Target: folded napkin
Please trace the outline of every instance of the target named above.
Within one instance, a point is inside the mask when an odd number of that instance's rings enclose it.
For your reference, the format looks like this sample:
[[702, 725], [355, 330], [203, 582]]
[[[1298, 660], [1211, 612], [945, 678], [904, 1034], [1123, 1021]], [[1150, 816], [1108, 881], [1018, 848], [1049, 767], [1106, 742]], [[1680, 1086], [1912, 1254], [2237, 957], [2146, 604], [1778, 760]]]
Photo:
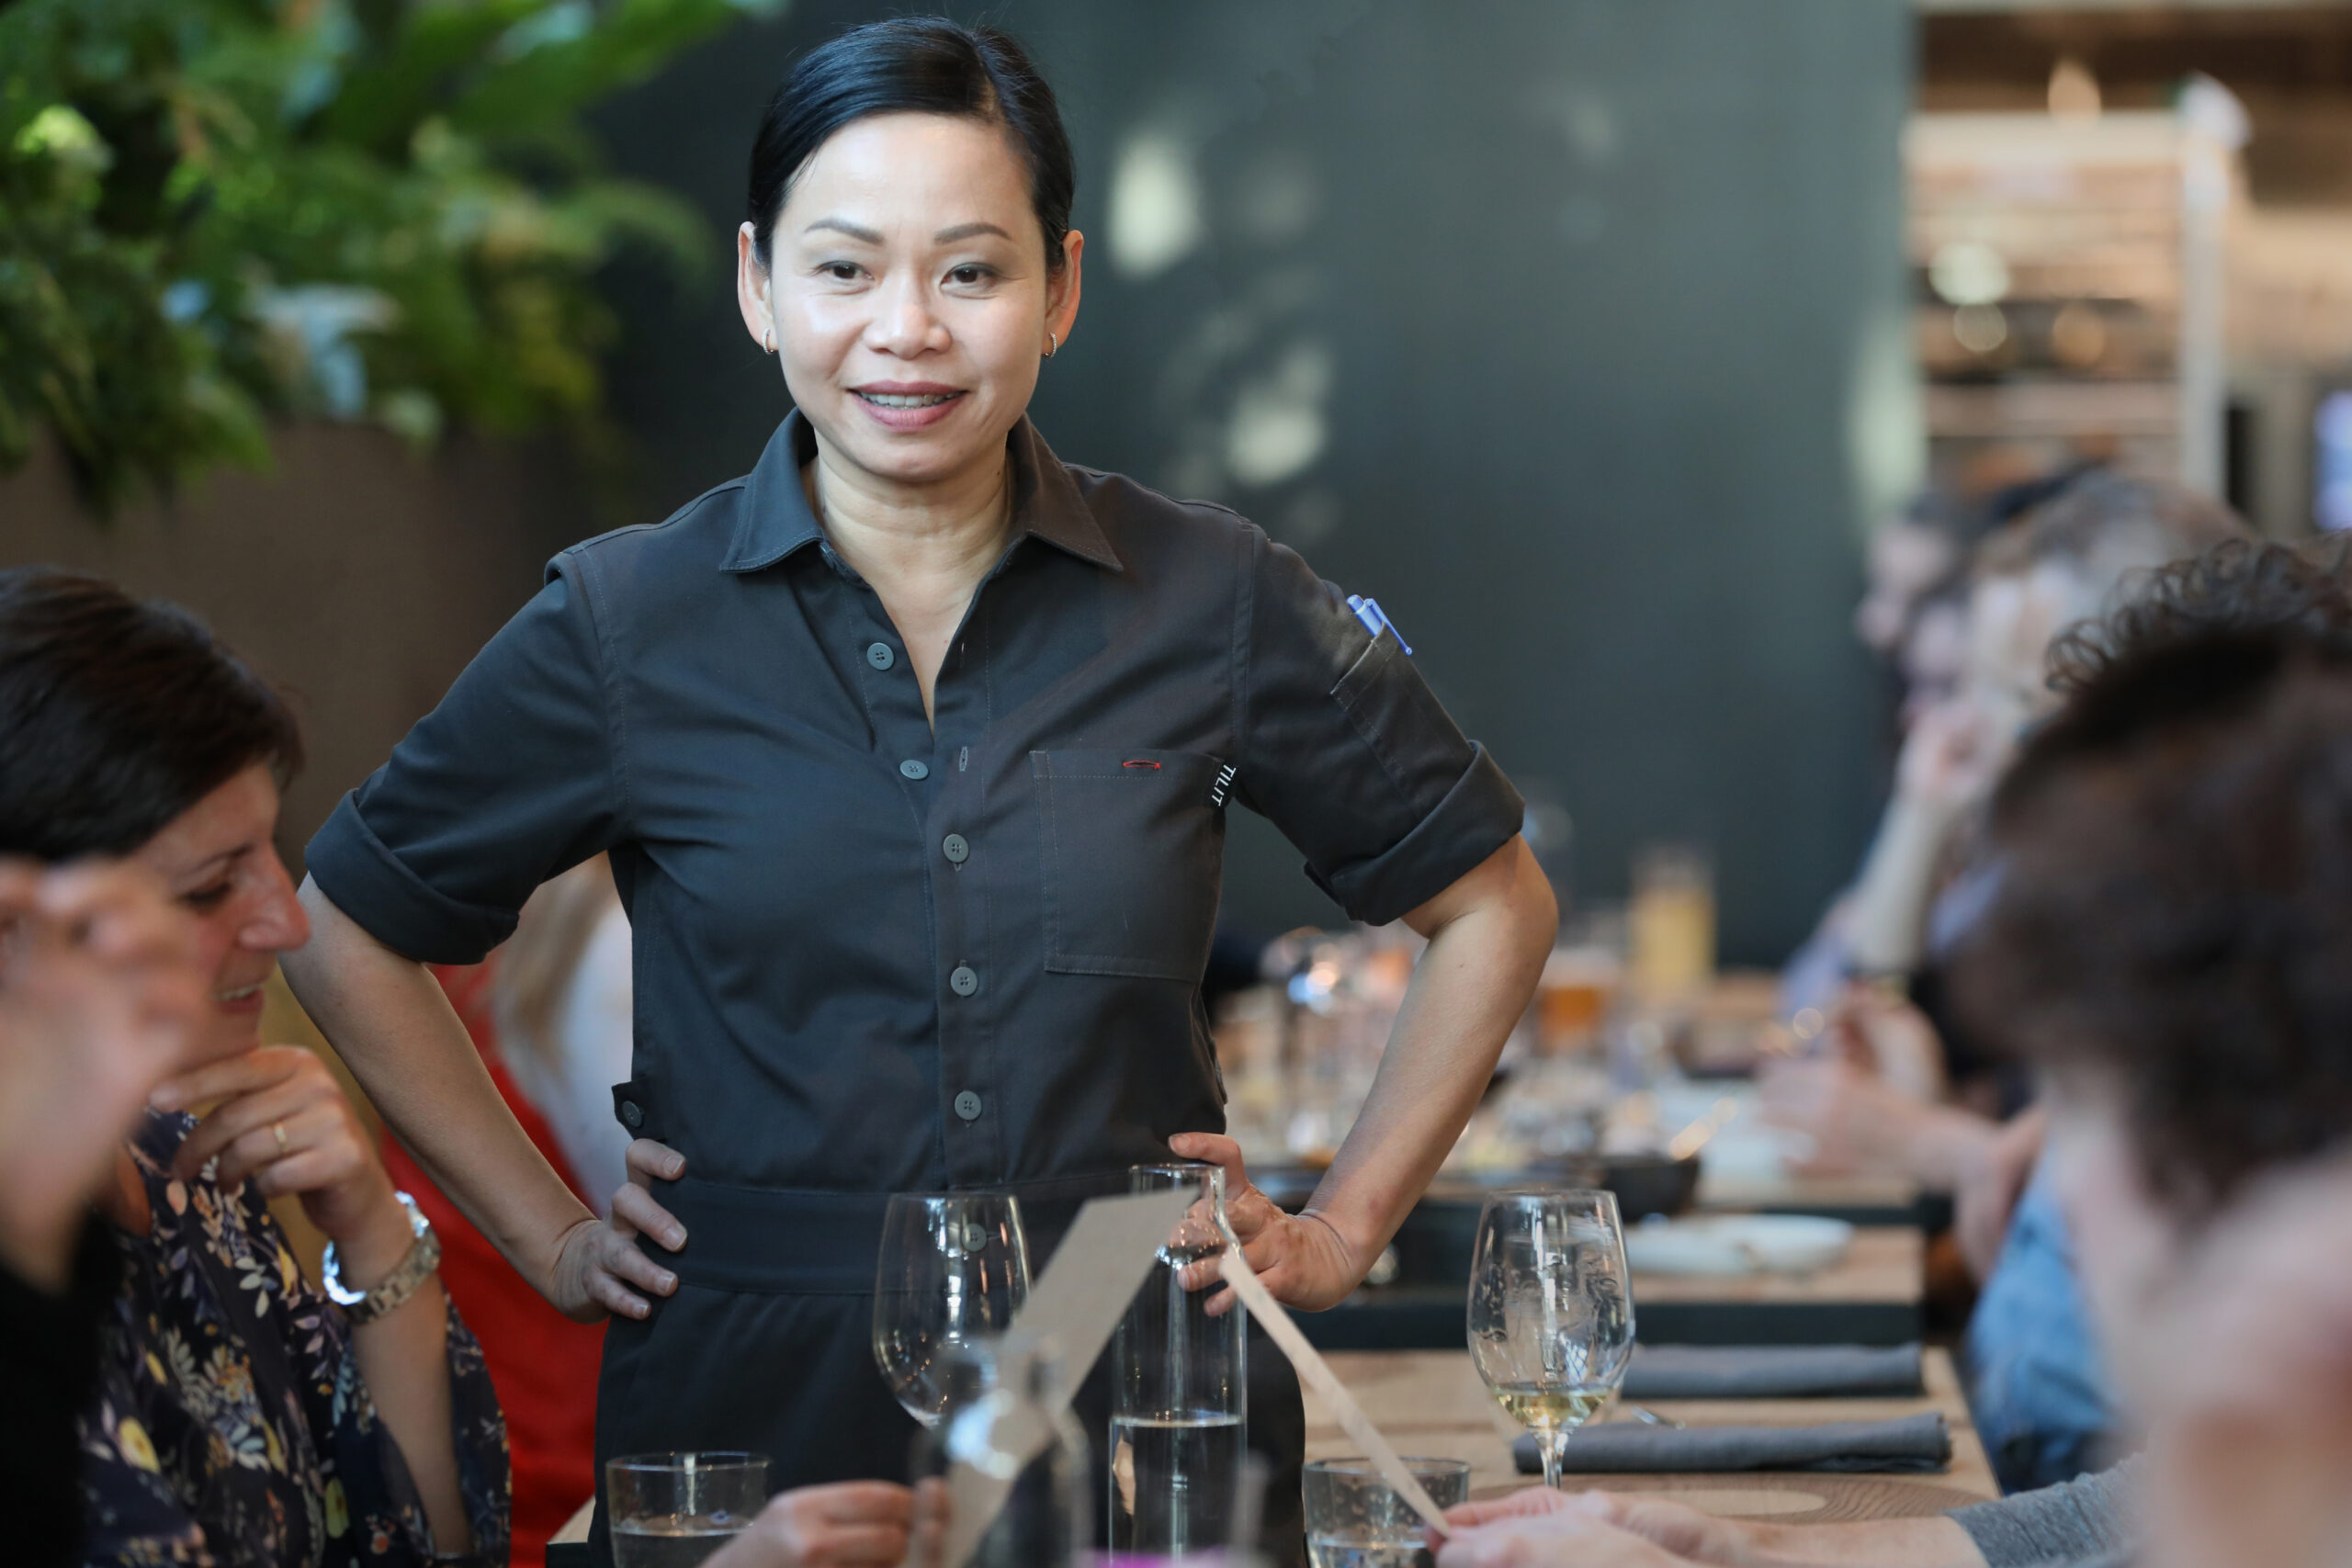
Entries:
[[[1931, 1412], [1902, 1418], [1793, 1427], [1728, 1427], [1672, 1428], [1623, 1419], [1577, 1430], [1566, 1446], [1565, 1470], [1582, 1472], [1630, 1472], [1779, 1471], [1864, 1472], [1940, 1472], [1948, 1466], [1951, 1443], [1943, 1416]], [[1540, 1473], [1542, 1462], [1532, 1437], [1522, 1437], [1514, 1445], [1514, 1460], [1521, 1473]]]
[[1905, 1396], [1922, 1393], [1922, 1351], [1917, 1342], [1889, 1348], [1855, 1346], [1636, 1346], [1623, 1387], [1623, 1396], [1634, 1400]]

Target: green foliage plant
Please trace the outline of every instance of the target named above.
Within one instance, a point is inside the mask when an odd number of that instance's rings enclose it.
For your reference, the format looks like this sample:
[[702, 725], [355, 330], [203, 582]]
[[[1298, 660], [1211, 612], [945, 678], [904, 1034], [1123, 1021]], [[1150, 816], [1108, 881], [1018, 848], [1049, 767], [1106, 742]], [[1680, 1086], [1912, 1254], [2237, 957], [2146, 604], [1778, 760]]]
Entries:
[[46, 427], [99, 513], [222, 465], [266, 466], [270, 420], [296, 416], [372, 421], [424, 447], [454, 423], [507, 436], [560, 429], [590, 457], [613, 451], [597, 356], [616, 329], [594, 286], [597, 271], [624, 245], [647, 247], [689, 278], [707, 269], [714, 242], [697, 213], [669, 191], [612, 175], [582, 117], [597, 100], [653, 73], [680, 50], [782, 0], [0, 0], [0, 473], [21, 466]]

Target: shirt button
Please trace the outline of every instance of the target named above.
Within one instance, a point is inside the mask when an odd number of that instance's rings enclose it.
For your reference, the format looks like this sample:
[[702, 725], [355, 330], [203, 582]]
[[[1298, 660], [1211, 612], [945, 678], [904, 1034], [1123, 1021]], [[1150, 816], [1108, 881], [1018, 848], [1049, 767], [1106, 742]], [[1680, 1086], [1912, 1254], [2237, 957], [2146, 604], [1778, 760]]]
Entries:
[[632, 1130], [640, 1129], [644, 1121], [644, 1114], [639, 1104], [633, 1100], [623, 1100], [620, 1107], [620, 1116], [625, 1124]]
[[968, 1122], [976, 1120], [982, 1114], [982, 1099], [974, 1091], [967, 1090], [959, 1093], [952, 1103], [955, 1112], [961, 1119]]
[[961, 864], [969, 858], [969, 845], [962, 835], [951, 833], [944, 838], [942, 844], [943, 852], [951, 863]]
[[977, 972], [967, 965], [960, 965], [952, 971], [949, 979], [951, 990], [959, 997], [969, 997], [975, 994], [978, 988], [979, 981]]
[[930, 771], [926, 763], [919, 760], [908, 759], [899, 763], [899, 770], [903, 776], [910, 780], [919, 781], [926, 779]]
[[876, 671], [888, 671], [895, 663], [895, 654], [890, 646], [885, 642], [877, 641], [869, 645], [865, 652], [866, 660]]

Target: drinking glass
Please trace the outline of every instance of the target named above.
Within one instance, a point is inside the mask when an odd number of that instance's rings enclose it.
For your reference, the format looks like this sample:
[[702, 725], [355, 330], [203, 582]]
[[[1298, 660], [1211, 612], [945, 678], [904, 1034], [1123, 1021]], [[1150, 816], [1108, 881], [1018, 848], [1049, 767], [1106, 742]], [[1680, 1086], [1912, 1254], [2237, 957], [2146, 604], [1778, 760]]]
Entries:
[[872, 1329], [873, 1352], [883, 1378], [905, 1410], [927, 1426], [936, 1425], [946, 1398], [938, 1372], [943, 1351], [980, 1337], [1002, 1334], [1027, 1298], [1029, 1268], [1018, 1200], [1000, 1193], [896, 1194], [888, 1202], [878, 1263]]
[[1534, 1434], [1547, 1486], [1559, 1487], [1562, 1457], [1569, 1434], [1601, 1409], [1622, 1382], [1634, 1344], [1634, 1324], [1618, 1205], [1614, 1194], [1602, 1190], [1498, 1192], [1487, 1198], [1481, 1212], [1467, 1311], [1467, 1342], [1479, 1373], [1505, 1410]]
[[1687, 1006], [1704, 988], [1714, 972], [1716, 919], [1712, 862], [1704, 850], [1688, 844], [1660, 844], [1646, 847], [1635, 855], [1630, 918], [1632, 982], [1637, 998], [1652, 1007]]
[[[1434, 1559], [1420, 1516], [1386, 1483], [1368, 1458], [1314, 1461], [1305, 1466], [1303, 1482], [1305, 1517], [1311, 1568], [1433, 1568]], [[1402, 1461], [1442, 1510], [1469, 1500], [1470, 1465], [1465, 1461], [1406, 1456]]]
[[616, 1568], [695, 1568], [749, 1527], [765, 1501], [767, 1459], [763, 1455], [736, 1451], [653, 1453], [613, 1458], [606, 1464], [606, 1506]]
[[1164, 1247], [1117, 1331], [1114, 1346], [1107, 1513], [1113, 1553], [1177, 1558], [1223, 1550], [1232, 1530], [1246, 1436], [1246, 1313], [1238, 1305], [1222, 1316], [1209, 1317], [1204, 1306], [1219, 1287], [1187, 1288], [1186, 1268], [1218, 1257], [1233, 1240], [1224, 1212], [1223, 1170], [1213, 1165], [1182, 1163], [1131, 1168], [1131, 1191], [1182, 1190], [1194, 1200]]

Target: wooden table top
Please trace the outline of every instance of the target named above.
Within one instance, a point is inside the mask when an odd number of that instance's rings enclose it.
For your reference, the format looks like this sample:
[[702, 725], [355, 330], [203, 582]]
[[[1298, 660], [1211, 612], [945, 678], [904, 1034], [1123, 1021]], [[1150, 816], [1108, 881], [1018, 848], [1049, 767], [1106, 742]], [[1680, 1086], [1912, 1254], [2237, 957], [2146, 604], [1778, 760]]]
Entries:
[[[1676, 1500], [1720, 1516], [1771, 1516], [1791, 1523], [1928, 1515], [2000, 1495], [1947, 1353], [1935, 1348], [1925, 1352], [1925, 1395], [1910, 1398], [1645, 1402], [1655, 1413], [1695, 1426], [1809, 1426], [1832, 1422], [1888, 1419], [1933, 1410], [1944, 1414], [1954, 1449], [1950, 1470], [1942, 1474], [1840, 1474], [1804, 1472], [1570, 1475], [1571, 1487], [1673, 1492]], [[1403, 1453], [1468, 1460], [1474, 1497], [1498, 1496], [1540, 1482], [1516, 1472], [1510, 1446], [1521, 1429], [1504, 1414], [1482, 1383], [1466, 1350], [1340, 1352], [1328, 1359], [1381, 1431]], [[1355, 1450], [1310, 1391], [1306, 1395], [1306, 1458], [1342, 1457]], [[1604, 1420], [1634, 1418], [1613, 1405]]]
[[1871, 1226], [1858, 1228], [1845, 1258], [1828, 1268], [1798, 1274], [1754, 1272], [1732, 1275], [1634, 1273], [1633, 1289], [1636, 1311], [1650, 1303], [1859, 1303], [1917, 1304], [1924, 1294], [1925, 1236], [1914, 1226]]
[[[1953, 1440], [1951, 1467], [1942, 1474], [1839, 1474], [1806, 1472], [1571, 1475], [1571, 1486], [1673, 1493], [1677, 1501], [1724, 1517], [1771, 1517], [1788, 1523], [1925, 1516], [2000, 1495], [1947, 1351], [1932, 1348], [1924, 1353], [1925, 1395], [1909, 1398], [1646, 1402], [1655, 1413], [1693, 1425], [1807, 1425], [1897, 1417], [1932, 1410], [1943, 1413]], [[1476, 1374], [1466, 1350], [1337, 1352], [1327, 1359], [1383, 1433], [1403, 1453], [1469, 1460], [1474, 1497], [1498, 1496], [1539, 1482], [1516, 1472], [1510, 1447], [1521, 1429], [1501, 1411]], [[1310, 1391], [1306, 1392], [1307, 1459], [1348, 1456], [1355, 1449]], [[559, 1542], [585, 1540], [590, 1509], [585, 1505], [554, 1539]], [[1603, 1420], [1632, 1418], [1613, 1406]]]
[[1883, 1175], [1738, 1177], [1723, 1175], [1703, 1170], [1695, 1196], [1696, 1206], [1702, 1212], [1816, 1212], [1860, 1210], [1899, 1213], [1915, 1209], [1923, 1192], [1919, 1183], [1910, 1177]]

